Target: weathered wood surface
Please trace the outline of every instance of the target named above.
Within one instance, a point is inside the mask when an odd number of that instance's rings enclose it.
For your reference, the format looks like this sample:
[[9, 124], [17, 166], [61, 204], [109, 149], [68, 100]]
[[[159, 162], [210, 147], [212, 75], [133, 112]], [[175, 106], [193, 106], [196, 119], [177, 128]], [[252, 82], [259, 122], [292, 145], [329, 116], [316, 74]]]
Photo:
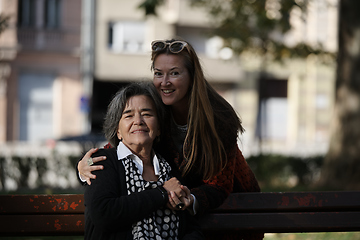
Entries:
[[[201, 224], [205, 232], [251, 231], [272, 233], [279, 232], [322, 232], [345, 231], [360, 231], [360, 192], [355, 191], [351, 192], [298, 192], [276, 193], [232, 193], [222, 206], [201, 218]], [[66, 195], [0, 195], [0, 236], [60, 235], [84, 235], [84, 200], [82, 194], [76, 194]]]
[[83, 235], [85, 223], [84, 212], [85, 209], [83, 195], [81, 194], [76, 194], [72, 195], [0, 195], [0, 235], [7, 236], [40, 236], [45, 235], [49, 236], [62, 235]]

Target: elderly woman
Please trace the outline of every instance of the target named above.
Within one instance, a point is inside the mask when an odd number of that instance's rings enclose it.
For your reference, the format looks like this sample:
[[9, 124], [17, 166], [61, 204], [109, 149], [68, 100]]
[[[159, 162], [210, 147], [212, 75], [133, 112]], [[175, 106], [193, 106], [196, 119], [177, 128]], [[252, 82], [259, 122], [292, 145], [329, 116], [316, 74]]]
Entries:
[[106, 156], [107, 161], [102, 162], [103, 170], [97, 172], [96, 179], [91, 180], [91, 185], [86, 186], [85, 195], [86, 216], [85, 239], [203, 239], [202, 235], [194, 218], [186, 211], [176, 211], [169, 209], [169, 196], [186, 192], [184, 201], [190, 201], [188, 189], [182, 185], [175, 176], [179, 176], [175, 168], [173, 172], [169, 164], [160, 156], [153, 151], [153, 143], [157, 141], [161, 133], [160, 121], [163, 117], [162, 103], [152, 83], [133, 83], [118, 92], [109, 105], [104, 124], [105, 136], [114, 148], [106, 149], [101, 149], [92, 157], [101, 156]]

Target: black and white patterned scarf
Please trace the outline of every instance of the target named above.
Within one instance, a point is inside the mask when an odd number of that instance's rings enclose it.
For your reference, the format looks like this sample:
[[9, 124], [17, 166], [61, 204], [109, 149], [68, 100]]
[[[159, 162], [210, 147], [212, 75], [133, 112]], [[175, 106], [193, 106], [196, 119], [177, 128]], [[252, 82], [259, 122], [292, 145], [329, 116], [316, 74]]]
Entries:
[[[174, 211], [165, 207], [158, 209], [147, 217], [132, 225], [132, 231], [133, 239], [140, 240], [159, 240], [161, 239], [174, 240], [178, 239], [179, 217]], [[158, 181], [148, 182], [143, 179], [142, 175], [134, 162], [131, 158], [131, 156], [128, 156], [122, 160], [125, 168], [127, 191], [128, 195], [148, 189], [155, 188], [159, 185], [162, 186], [165, 182], [171, 178], [170, 174], [171, 168], [167, 162], [161, 157], [158, 158], [160, 170], [159, 174]]]

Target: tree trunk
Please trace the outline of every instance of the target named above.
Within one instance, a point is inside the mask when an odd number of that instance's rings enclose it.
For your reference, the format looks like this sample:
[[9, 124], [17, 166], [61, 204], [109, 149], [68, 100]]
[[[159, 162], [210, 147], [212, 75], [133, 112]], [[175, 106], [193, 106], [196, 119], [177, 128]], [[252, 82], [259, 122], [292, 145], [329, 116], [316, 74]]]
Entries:
[[324, 187], [330, 190], [353, 190], [360, 189], [360, 17], [359, 13], [360, 7], [360, 1], [356, 0], [340, 0], [339, 23], [339, 45], [337, 75], [335, 90], [335, 108], [331, 139], [329, 149], [323, 167], [320, 182], [320, 186]]

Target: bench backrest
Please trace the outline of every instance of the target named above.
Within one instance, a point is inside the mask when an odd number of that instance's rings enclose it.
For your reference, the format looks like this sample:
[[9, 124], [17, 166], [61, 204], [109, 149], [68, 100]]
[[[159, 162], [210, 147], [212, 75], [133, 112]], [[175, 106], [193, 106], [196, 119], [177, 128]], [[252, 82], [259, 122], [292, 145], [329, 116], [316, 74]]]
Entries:
[[[277, 193], [232, 193], [223, 205], [200, 218], [203, 231], [208, 232], [250, 231], [259, 232], [318, 232], [341, 231], [360, 231], [360, 191], [351, 191], [347, 192], [299, 192]], [[0, 195], [0, 236], [58, 235], [84, 235], [84, 200], [82, 194], [59, 194], [57, 195]]]

